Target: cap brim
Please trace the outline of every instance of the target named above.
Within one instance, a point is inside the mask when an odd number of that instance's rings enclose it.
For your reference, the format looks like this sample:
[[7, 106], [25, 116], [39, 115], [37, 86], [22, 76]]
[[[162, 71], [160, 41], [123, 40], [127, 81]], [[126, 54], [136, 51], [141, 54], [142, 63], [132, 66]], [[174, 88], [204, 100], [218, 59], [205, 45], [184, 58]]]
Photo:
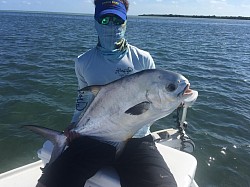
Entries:
[[114, 9], [107, 9], [105, 10], [104, 10], [99, 13], [99, 17], [102, 17], [103, 15], [110, 14], [114, 14], [118, 16], [124, 20], [125, 22], [127, 18], [127, 15], [120, 11], [118, 11]]

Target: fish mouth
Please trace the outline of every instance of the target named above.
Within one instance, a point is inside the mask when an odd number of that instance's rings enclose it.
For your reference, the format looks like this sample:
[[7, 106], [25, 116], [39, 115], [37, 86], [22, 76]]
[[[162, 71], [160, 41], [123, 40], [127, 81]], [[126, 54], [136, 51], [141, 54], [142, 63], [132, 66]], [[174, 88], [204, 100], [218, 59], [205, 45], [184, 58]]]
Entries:
[[187, 96], [192, 94], [193, 92], [191, 88], [190, 90], [190, 83], [188, 83], [183, 90], [184, 91], [181, 91], [178, 95], [178, 96], [182, 95], [183, 96]]
[[193, 93], [192, 89], [190, 89], [190, 84], [187, 84], [187, 85], [184, 90], [182, 95], [185, 95], [183, 96], [188, 95], [189, 95]]

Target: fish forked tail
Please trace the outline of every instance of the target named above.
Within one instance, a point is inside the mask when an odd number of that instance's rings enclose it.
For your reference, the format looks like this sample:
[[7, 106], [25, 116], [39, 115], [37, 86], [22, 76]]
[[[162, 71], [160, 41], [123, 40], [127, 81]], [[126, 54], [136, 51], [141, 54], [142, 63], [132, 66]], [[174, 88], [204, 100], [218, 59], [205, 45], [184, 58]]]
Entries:
[[30, 130], [35, 133], [42, 136], [43, 137], [49, 140], [53, 143], [54, 147], [52, 153], [49, 163], [50, 164], [62, 153], [65, 148], [67, 143], [66, 138], [66, 137], [62, 132], [54, 130], [39, 126], [31, 125], [24, 125], [23, 127]]

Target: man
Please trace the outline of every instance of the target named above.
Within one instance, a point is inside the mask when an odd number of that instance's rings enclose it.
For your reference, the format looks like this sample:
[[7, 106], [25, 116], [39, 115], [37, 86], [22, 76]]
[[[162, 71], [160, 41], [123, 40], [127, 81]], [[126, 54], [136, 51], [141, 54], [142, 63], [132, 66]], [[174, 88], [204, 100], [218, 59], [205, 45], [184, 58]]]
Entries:
[[[146, 136], [149, 132], [149, 125], [146, 124], [136, 135], [127, 142], [124, 148], [120, 149], [120, 142], [103, 142], [100, 140], [85, 136], [81, 136], [73, 131], [70, 131], [79, 120], [90, 104], [94, 97], [91, 93], [79, 93], [77, 100], [76, 109], [71, 124], [65, 131], [68, 138], [69, 146], [53, 163], [46, 168], [38, 183], [37, 187], [80, 187], [101, 168], [108, 165], [114, 166], [119, 174], [122, 187], [175, 187], [176, 183], [170, 171], [156, 147], [150, 134]], [[128, 0], [95, 0], [95, 26], [98, 36], [98, 43], [96, 47], [79, 56], [75, 64], [75, 68], [79, 89], [92, 85], [103, 85], [130, 74], [146, 69], [154, 69], [155, 65], [153, 60], [149, 53], [139, 49], [127, 43], [124, 36], [126, 29], [128, 4]], [[122, 150], [118, 156], [118, 150]]]

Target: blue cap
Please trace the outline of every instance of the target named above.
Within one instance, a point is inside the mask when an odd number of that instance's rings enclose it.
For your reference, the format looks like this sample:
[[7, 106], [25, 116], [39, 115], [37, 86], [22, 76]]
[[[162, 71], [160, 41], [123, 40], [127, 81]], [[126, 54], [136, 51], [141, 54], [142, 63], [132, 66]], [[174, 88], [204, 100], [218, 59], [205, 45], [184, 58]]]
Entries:
[[95, 19], [97, 20], [103, 16], [103, 15], [108, 14], [114, 14], [120, 17], [125, 21], [126, 21], [127, 17], [127, 13], [125, 5], [119, 0], [98, 0], [96, 1], [95, 14]]

